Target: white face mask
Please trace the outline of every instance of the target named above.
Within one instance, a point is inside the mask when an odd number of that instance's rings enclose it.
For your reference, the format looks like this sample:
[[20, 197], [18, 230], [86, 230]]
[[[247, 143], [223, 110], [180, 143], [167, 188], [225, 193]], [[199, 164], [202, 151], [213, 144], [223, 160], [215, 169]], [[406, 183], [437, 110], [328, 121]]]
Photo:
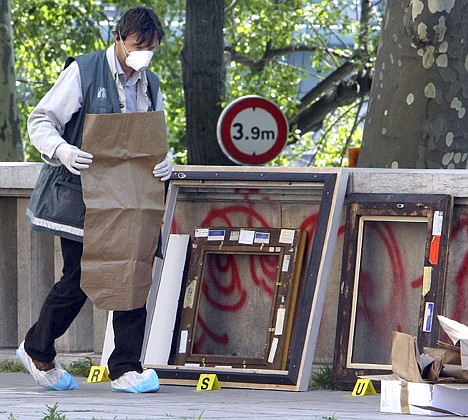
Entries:
[[121, 37], [119, 32], [122, 47], [124, 52], [127, 56], [125, 61], [126, 65], [132, 68], [136, 71], [141, 71], [147, 69], [151, 60], [153, 56], [153, 51], [139, 50], [128, 52]]
[[128, 55], [126, 59], [126, 64], [130, 67], [134, 69], [135, 71], [139, 71], [146, 70], [148, 67], [153, 55], [153, 51], [131, 51]]

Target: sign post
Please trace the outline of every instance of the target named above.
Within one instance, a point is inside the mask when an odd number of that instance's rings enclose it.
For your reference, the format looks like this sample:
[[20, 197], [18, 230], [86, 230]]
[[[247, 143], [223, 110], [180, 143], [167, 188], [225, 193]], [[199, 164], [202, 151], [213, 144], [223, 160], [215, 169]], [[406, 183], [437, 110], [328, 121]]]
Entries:
[[217, 126], [217, 137], [220, 147], [229, 159], [236, 163], [244, 165], [262, 165], [272, 160], [279, 155], [285, 145], [289, 132], [288, 122], [281, 110], [275, 103], [258, 96], [252, 95], [239, 98], [230, 103], [221, 114]]

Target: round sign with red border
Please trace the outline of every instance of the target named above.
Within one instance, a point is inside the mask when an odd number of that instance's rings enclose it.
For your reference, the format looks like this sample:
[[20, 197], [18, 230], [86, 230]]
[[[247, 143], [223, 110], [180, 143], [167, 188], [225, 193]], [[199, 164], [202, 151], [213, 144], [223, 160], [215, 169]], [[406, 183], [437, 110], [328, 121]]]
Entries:
[[276, 104], [262, 97], [251, 95], [239, 98], [230, 103], [221, 114], [217, 126], [217, 137], [219, 145], [228, 158], [237, 163], [245, 165], [259, 165], [264, 164], [272, 160], [281, 153], [286, 143], [289, 132], [288, 122], [281, 110]]

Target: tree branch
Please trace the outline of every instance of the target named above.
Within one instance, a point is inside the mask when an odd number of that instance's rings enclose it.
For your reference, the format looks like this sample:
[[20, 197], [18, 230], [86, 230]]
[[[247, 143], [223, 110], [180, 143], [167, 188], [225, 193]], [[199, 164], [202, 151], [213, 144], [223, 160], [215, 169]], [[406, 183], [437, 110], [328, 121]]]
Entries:
[[[319, 83], [312, 89], [301, 99], [301, 103], [296, 114], [290, 121], [291, 126], [296, 125], [302, 134], [312, 131], [318, 130], [321, 126], [326, 115], [338, 107], [352, 103], [358, 98], [363, 97], [370, 92], [371, 78], [368, 73], [356, 74], [351, 80], [346, 81], [347, 76], [356, 70], [356, 65], [354, 60], [348, 60], [339, 67], [325, 79]], [[365, 59], [368, 53], [368, 27], [372, 12], [372, 4], [371, 0], [361, 0], [361, 13], [360, 22], [359, 45], [355, 53], [356, 54], [354, 58]]]
[[[239, 53], [235, 50], [235, 46], [225, 46], [224, 51], [229, 53], [229, 60], [242, 64], [256, 71], [262, 71], [269, 63], [273, 58], [286, 55], [295, 52], [313, 52], [317, 50], [317, 47], [311, 47], [304, 45], [296, 45], [292, 44], [286, 47], [274, 49], [270, 47], [269, 42], [266, 47], [263, 55], [258, 61]], [[329, 55], [342, 58], [349, 58], [347, 55], [340, 51], [332, 50], [328, 50]]]
[[308, 108], [296, 116], [294, 123], [290, 120], [290, 125], [296, 124], [298, 129], [302, 135], [308, 132], [315, 131], [320, 129], [326, 116], [339, 107], [351, 104], [357, 99], [365, 96], [370, 92], [371, 82], [370, 74], [366, 74], [361, 76], [357, 76], [352, 80], [342, 82], [336, 85], [332, 92], [322, 96], [317, 100]]
[[[301, 104], [298, 109], [296, 117], [305, 111], [311, 103], [315, 101], [331, 89], [338, 83], [355, 69], [355, 65], [350, 61], [346, 61], [342, 66], [338, 68], [308, 92], [301, 100]], [[294, 120], [290, 122], [293, 124], [296, 122]]]

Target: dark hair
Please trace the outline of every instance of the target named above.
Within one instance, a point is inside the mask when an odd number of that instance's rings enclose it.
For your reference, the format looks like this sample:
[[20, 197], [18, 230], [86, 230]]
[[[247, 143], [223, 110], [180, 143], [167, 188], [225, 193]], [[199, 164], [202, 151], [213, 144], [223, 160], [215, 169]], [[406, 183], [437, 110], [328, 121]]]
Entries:
[[117, 22], [114, 32], [120, 34], [122, 41], [125, 41], [126, 37], [136, 33], [138, 34], [138, 45], [151, 45], [157, 37], [160, 44], [165, 35], [165, 31], [159, 18], [153, 10], [147, 7], [136, 7], [127, 10]]

